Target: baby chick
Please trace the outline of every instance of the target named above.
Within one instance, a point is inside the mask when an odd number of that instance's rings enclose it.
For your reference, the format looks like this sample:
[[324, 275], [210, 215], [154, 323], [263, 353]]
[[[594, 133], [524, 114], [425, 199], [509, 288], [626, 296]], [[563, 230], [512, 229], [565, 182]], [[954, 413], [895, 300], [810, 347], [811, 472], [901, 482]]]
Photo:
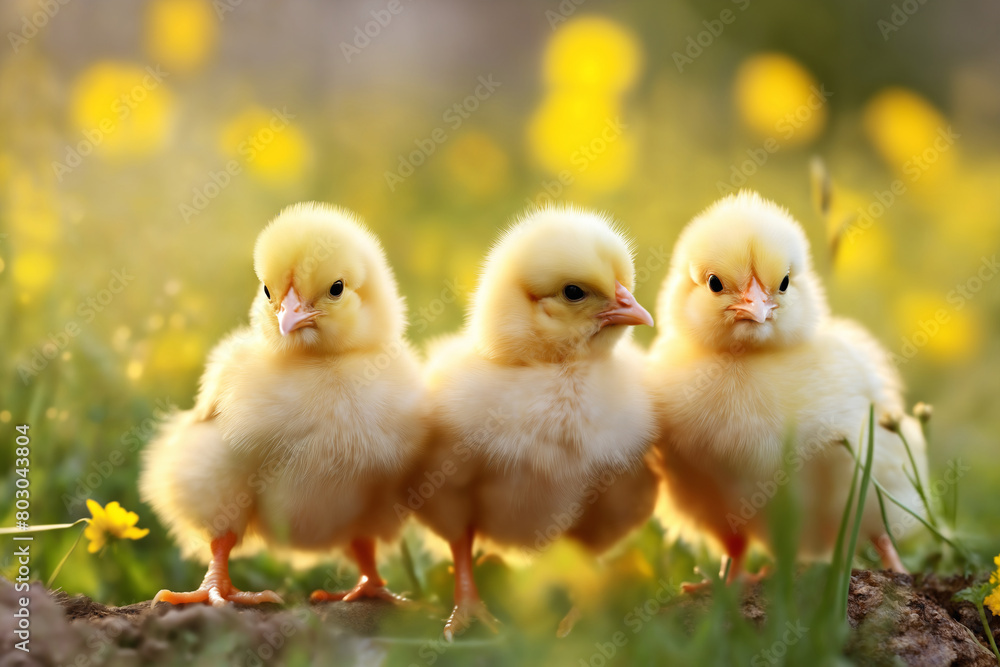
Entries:
[[[630, 293], [635, 278], [630, 249], [621, 232], [601, 216], [572, 209], [547, 209], [529, 214], [504, 235], [487, 258], [464, 333], [438, 343], [431, 351], [428, 369], [430, 429], [428, 453], [414, 477], [413, 487], [436, 478], [435, 489], [414, 506], [418, 519], [451, 544], [455, 575], [455, 608], [444, 629], [449, 641], [476, 617], [494, 629], [497, 624], [480, 599], [472, 574], [472, 542], [477, 535], [503, 547], [538, 550], [565, 533], [597, 550], [604, 549], [650, 516], [655, 502], [657, 479], [643, 461], [653, 437], [654, 422], [649, 399], [641, 385], [641, 354], [626, 341], [626, 325], [652, 324], [652, 318]], [[628, 493], [623, 493], [619, 478], [628, 479]]]
[[401, 525], [392, 508], [424, 436], [421, 415], [423, 390], [419, 367], [403, 338], [406, 312], [378, 239], [347, 211], [309, 202], [284, 209], [259, 235], [254, 252], [255, 271], [262, 285], [250, 309], [250, 326], [234, 331], [211, 352], [194, 409], [177, 414], [148, 446], [139, 490], [188, 553], [210, 541], [211, 561], [201, 588], [189, 593], [159, 592], [154, 601], [211, 603], [280, 601], [273, 592], [247, 593], [236, 590], [228, 575], [229, 552], [247, 536], [280, 550], [320, 551], [347, 545], [362, 574], [356, 587], [347, 593], [314, 592], [313, 599], [392, 598], [375, 568], [375, 540], [393, 538]]
[[[793, 472], [801, 471], [804, 523], [800, 549], [804, 557], [825, 557], [832, 551], [854, 471], [854, 459], [842, 444], [844, 438], [857, 450], [858, 434], [867, 423], [871, 403], [878, 414], [903, 416], [902, 384], [885, 351], [858, 324], [831, 316], [820, 281], [812, 269], [808, 242], [802, 228], [783, 209], [751, 192], [725, 198], [694, 219], [680, 236], [658, 302], [658, 318], [662, 327], [648, 354], [646, 379], [654, 398], [661, 427], [660, 448], [669, 493], [675, 506], [721, 542], [732, 563], [731, 576], [740, 572], [748, 539], [769, 540], [763, 508], [784, 481], [785, 442], [793, 437], [788, 461]], [[909, 459], [899, 434], [876, 428], [873, 476], [913, 509], [921, 505], [903, 469]], [[874, 493], [869, 495], [861, 529], [874, 542], [886, 567], [902, 572], [903, 566], [886, 535]], [[926, 447], [918, 423], [904, 416], [900, 427], [926, 480]], [[900, 518], [902, 510], [886, 502], [890, 525]]]

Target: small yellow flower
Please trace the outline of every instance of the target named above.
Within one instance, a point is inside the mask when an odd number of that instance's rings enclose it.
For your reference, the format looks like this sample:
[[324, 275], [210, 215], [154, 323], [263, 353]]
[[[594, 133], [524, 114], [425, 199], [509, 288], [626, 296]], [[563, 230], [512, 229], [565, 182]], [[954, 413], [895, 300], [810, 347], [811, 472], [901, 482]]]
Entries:
[[119, 539], [128, 539], [137, 540], [146, 536], [150, 530], [136, 527], [139, 518], [136, 513], [127, 511], [116, 501], [112, 501], [102, 508], [95, 500], [87, 499], [87, 506], [92, 516], [84, 534], [90, 541], [88, 552], [95, 553], [105, 545], [108, 533]]
[[[994, 615], [1000, 616], [1000, 585], [997, 585], [984, 601], [985, 606], [989, 608]], [[994, 560], [999, 570], [991, 575], [990, 582], [994, 584], [1000, 584], [1000, 554]]]
[[787, 146], [808, 144], [820, 134], [826, 125], [827, 108], [821, 86], [809, 70], [792, 57], [781, 53], [760, 53], [752, 56], [742, 63], [736, 74], [733, 89], [737, 109], [744, 124], [762, 137], [772, 137]]

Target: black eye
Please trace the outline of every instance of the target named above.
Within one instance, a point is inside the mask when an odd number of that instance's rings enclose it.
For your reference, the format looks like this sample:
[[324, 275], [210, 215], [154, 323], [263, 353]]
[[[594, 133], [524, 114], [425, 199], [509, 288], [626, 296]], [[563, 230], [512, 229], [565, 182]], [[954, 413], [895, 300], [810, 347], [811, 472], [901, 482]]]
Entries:
[[331, 286], [330, 291], [331, 296], [338, 297], [343, 293], [344, 286], [342, 280], [338, 280]]
[[268, 289], [266, 285], [265, 284], [263, 288], [265, 296], [268, 300], [270, 300], [271, 297]]
[[779, 292], [784, 292], [788, 289], [789, 283], [789, 275], [786, 274], [779, 287]]
[[570, 284], [565, 286], [563, 292], [564, 296], [570, 301], [579, 301], [585, 297], [585, 291], [577, 285]]
[[712, 292], [718, 293], [723, 290], [723, 285], [721, 281], [715, 274], [709, 276], [708, 285]]

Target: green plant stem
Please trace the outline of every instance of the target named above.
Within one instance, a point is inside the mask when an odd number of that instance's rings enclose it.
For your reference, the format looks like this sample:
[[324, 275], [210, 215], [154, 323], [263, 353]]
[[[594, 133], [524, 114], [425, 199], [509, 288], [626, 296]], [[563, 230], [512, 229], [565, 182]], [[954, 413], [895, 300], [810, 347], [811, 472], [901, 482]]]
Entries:
[[952, 501], [950, 511], [949, 523], [953, 533], [957, 532], [957, 508], [959, 495], [958, 494], [958, 484], [957, 481], [952, 484]]
[[[823, 607], [833, 609], [836, 598], [836, 593], [839, 589], [843, 577], [841, 570], [844, 557], [844, 541], [851, 510], [855, 495], [860, 465], [860, 461], [855, 456], [855, 466], [852, 478], [852, 482], [842, 516], [837, 536], [831, 569], [824, 594], [824, 598], [831, 603]], [[853, 452], [846, 438], [841, 441], [854, 457]]]
[[927, 512], [928, 520], [937, 528], [937, 524], [929, 501], [925, 492], [917, 465], [911, 449], [900, 427], [898, 434], [904, 445], [914, 473], [914, 478], [911, 480], [921, 499]]
[[400, 541], [401, 544], [400, 549], [402, 562], [408, 577], [414, 589], [413, 592], [414, 597], [419, 598], [423, 597], [422, 588], [416, 572], [412, 554], [408, 545], [408, 541], [403, 536]]
[[856, 549], [863, 516], [868, 488], [872, 480], [872, 471], [874, 448], [874, 405], [870, 405], [868, 439], [868, 449], [860, 486], [858, 490], [858, 500], [854, 524], [848, 549], [846, 553], [847, 563], [845, 570], [845, 581], [842, 582], [841, 617], [847, 618], [849, 591], [853, 557]]
[[[75, 550], [83, 536], [86, 530], [86, 526], [79, 533], [73, 544], [57, 565], [53, 572], [50, 576], [46, 583], [46, 588], [51, 589], [52, 584], [58, 575], [70, 556]], [[87, 519], [83, 519], [71, 525], [75, 525]]]
[[876, 491], [880, 509], [881, 516], [888, 536], [894, 548], [898, 554], [900, 550], [889, 524], [885, 508], [883, 493], [881, 489], [876, 485]]
[[881, 491], [888, 499], [915, 518], [920, 522], [938, 539], [949, 545], [968, 560], [969, 555], [965, 548], [956, 543], [947, 537], [918, 514], [896, 498], [877, 481], [873, 479], [873, 483], [877, 489]]
[[31, 526], [25, 529], [18, 528], [14, 527], [10, 528], [0, 528], [0, 534], [15, 534], [40, 532], [63, 529], [70, 528], [84, 522], [89, 523], [90, 519], [84, 518], [71, 523], [41, 525], [37, 526]]
[[981, 600], [977, 605], [981, 621], [986, 635], [989, 640], [992, 650], [997, 659], [998, 663], [1000, 663], [1000, 654], [991, 629], [988, 623], [985, 613], [984, 605]]
[[[881, 492], [886, 498], [912, 516], [928, 529], [936, 538], [950, 546], [967, 560], [971, 560], [971, 556], [964, 547], [949, 538], [942, 533], [933, 525], [897, 498], [884, 487], [874, 476], [870, 481], [880, 493]], [[852, 449], [848, 447], [857, 462], [858, 460]]]

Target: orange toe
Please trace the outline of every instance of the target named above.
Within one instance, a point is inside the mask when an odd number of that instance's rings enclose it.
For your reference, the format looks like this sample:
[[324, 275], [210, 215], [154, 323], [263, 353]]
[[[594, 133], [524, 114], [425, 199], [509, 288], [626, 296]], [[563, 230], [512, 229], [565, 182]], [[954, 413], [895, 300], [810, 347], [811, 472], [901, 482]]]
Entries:
[[380, 599], [397, 603], [410, 603], [408, 599], [400, 595], [393, 593], [386, 588], [382, 580], [362, 576], [355, 587], [349, 591], [335, 592], [329, 592], [322, 590], [314, 591], [310, 596], [311, 601], [316, 602], [341, 600], [346, 602], [350, 602], [362, 599]]
[[207, 602], [209, 598], [209, 593], [207, 589], [202, 589], [191, 592], [173, 592], [165, 589], [158, 592], [152, 601], [151, 605], [155, 605], [161, 601], [176, 605], [176, 604], [199, 603]]
[[162, 590], [153, 598], [152, 605], [162, 601], [172, 604], [207, 603], [217, 607], [226, 606], [232, 603], [248, 605], [255, 605], [263, 603], [272, 603], [283, 604], [282, 598], [272, 591], [254, 592], [243, 592], [231, 586], [213, 584], [205, 585], [195, 591], [178, 593], [167, 590]]
[[339, 601], [343, 599], [347, 593], [345, 592], [330, 592], [323, 590], [316, 590], [311, 593], [310, 598], [310, 602], [316, 602]]
[[681, 591], [686, 594], [696, 594], [702, 592], [711, 588], [712, 583], [709, 579], [705, 579], [700, 582], [693, 583], [691, 582], [685, 582], [681, 584]]
[[484, 602], [479, 599], [469, 599], [456, 604], [451, 615], [445, 625], [443, 636], [449, 642], [453, 642], [455, 637], [462, 633], [472, 624], [473, 620], [478, 620], [494, 632], [499, 632], [500, 623], [489, 611]]

